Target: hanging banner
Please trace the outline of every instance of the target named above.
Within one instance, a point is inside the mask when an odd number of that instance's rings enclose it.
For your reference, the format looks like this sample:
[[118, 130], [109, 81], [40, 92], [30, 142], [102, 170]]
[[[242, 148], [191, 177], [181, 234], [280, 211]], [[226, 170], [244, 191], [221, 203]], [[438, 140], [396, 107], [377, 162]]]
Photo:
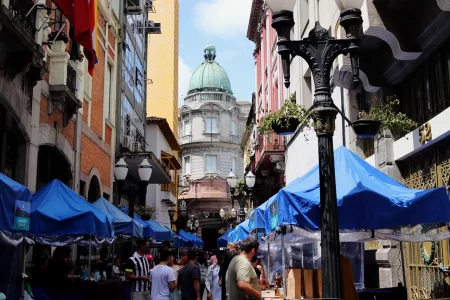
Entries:
[[272, 230], [276, 228], [278, 225], [278, 204], [276, 200], [270, 205], [270, 214], [271, 228]]
[[16, 200], [15, 204], [14, 223], [14, 230], [21, 231], [29, 231], [30, 223], [31, 202], [28, 202], [20, 200]]

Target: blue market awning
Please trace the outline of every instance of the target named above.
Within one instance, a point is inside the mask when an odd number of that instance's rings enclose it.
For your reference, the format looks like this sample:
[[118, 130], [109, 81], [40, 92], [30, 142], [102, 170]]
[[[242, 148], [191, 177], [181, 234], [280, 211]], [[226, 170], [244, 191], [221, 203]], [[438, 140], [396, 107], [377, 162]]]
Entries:
[[31, 202], [32, 196], [28, 188], [18, 183], [0, 172], [0, 230], [5, 230], [11, 232], [14, 230], [14, 219], [16, 200], [21, 200], [27, 202]]
[[163, 226], [157, 222], [152, 220], [147, 220], [149, 221], [145, 221], [148, 223], [155, 233], [155, 237], [156, 241], [169, 241], [171, 240], [172, 232], [171, 230], [164, 226]]
[[85, 235], [92, 234], [104, 238], [109, 238], [114, 236], [113, 227], [113, 218], [108, 216], [88, 202], [63, 183], [58, 180], [53, 180], [35, 193], [32, 197], [30, 229], [30, 234], [41, 237], [75, 235]]
[[179, 235], [184, 238], [189, 240], [192, 241], [195, 247], [203, 247], [204, 244], [203, 241], [193, 234], [183, 231], [185, 230], [181, 230], [183, 229], [179, 230]]
[[229, 233], [234, 229], [232, 228], [230, 228], [222, 235], [218, 238], [216, 242], [218, 247], [226, 247], [228, 243], [228, 237]]
[[[140, 225], [142, 227], [143, 233], [142, 233], [144, 238], [150, 238], [155, 239], [156, 237], [156, 233], [149, 223], [145, 221], [135, 212], [134, 213], [134, 221]], [[128, 207], [121, 205], [120, 208], [124, 213], [128, 215]]]
[[[445, 187], [423, 190], [417, 190], [406, 187], [384, 173], [373, 167], [345, 147], [339, 147], [334, 153], [336, 184], [339, 218], [339, 229], [344, 230], [374, 230], [396, 228], [421, 224], [450, 222], [450, 201]], [[313, 169], [303, 176], [295, 180], [277, 193], [276, 200], [267, 205], [271, 208], [265, 210], [266, 232], [274, 229], [274, 225], [290, 224], [303, 228], [317, 229], [321, 227], [320, 214], [320, 197], [319, 168], [317, 164]]]
[[91, 204], [106, 214], [114, 218], [114, 222], [113, 220], [115, 234], [116, 236], [123, 235], [127, 235], [136, 237], [143, 238], [143, 227], [138, 223], [131, 218], [121, 210], [117, 207], [104, 198], [100, 198]]
[[244, 240], [249, 236], [250, 232], [249, 223], [249, 218], [238, 225], [229, 233], [228, 238], [228, 242], [239, 242]]

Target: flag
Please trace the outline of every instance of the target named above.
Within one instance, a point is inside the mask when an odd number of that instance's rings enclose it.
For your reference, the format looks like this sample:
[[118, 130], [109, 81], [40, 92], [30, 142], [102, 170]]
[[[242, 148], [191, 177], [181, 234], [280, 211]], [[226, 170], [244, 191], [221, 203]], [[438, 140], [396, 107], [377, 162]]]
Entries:
[[74, 41], [84, 47], [84, 54], [88, 62], [88, 72], [92, 77], [93, 73], [94, 67], [98, 60], [96, 56], [97, 44], [97, 0], [53, 0], [63, 14], [68, 18], [72, 25], [74, 30]]

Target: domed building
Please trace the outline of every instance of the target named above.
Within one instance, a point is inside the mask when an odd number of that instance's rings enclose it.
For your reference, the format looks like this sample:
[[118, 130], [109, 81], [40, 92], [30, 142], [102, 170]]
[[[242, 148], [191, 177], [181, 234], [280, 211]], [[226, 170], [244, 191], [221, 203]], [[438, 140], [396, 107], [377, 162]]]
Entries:
[[[216, 61], [216, 47], [209, 46], [204, 49], [204, 61], [194, 72], [191, 78], [187, 95], [184, 100], [184, 104], [179, 111], [179, 125], [180, 160], [182, 164], [182, 171], [180, 180], [183, 184], [180, 190], [179, 201], [185, 201], [192, 224], [198, 224], [197, 235], [201, 236], [205, 242], [205, 247], [215, 247], [215, 240], [218, 236], [218, 230], [226, 227], [219, 214], [220, 208], [231, 213], [232, 205], [226, 178], [231, 170], [240, 178], [244, 177], [243, 154], [241, 148], [241, 136], [245, 129], [245, 123], [251, 106], [250, 102], [237, 101], [232, 91], [230, 80], [225, 70]], [[234, 207], [238, 211], [238, 203], [234, 203]]]

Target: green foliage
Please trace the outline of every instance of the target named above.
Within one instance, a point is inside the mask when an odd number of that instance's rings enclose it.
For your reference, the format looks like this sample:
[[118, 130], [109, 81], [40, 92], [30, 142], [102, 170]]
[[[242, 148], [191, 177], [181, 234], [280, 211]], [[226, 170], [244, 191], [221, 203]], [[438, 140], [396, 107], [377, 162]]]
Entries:
[[227, 230], [227, 228], [222, 228], [218, 230], [218, 234], [223, 235]]
[[243, 195], [245, 192], [245, 184], [244, 179], [238, 179], [236, 185], [235, 190], [235, 194], [238, 195]]
[[402, 113], [397, 113], [396, 110], [401, 102], [397, 98], [387, 99], [387, 102], [384, 104], [375, 97], [374, 97], [372, 101], [371, 107], [369, 113], [363, 112], [360, 113], [359, 119], [364, 120], [377, 120], [381, 122], [380, 130], [390, 130], [394, 138], [398, 138], [408, 133], [417, 127], [417, 123], [414, 121], [408, 118], [406, 114]]
[[314, 116], [314, 113], [303, 106], [295, 103], [295, 93], [285, 100], [285, 104], [276, 112], [270, 112], [264, 117], [260, 120], [258, 128], [258, 133], [263, 134], [270, 134], [273, 132], [272, 125], [275, 124], [283, 128], [289, 127], [289, 119], [296, 119], [300, 122], [300, 126], [308, 127], [308, 128], [313, 126], [312, 120]]
[[138, 214], [142, 216], [142, 215], [146, 215], [150, 216], [151, 221], [152, 220], [156, 220], [156, 212], [157, 214], [156, 207], [154, 206], [149, 206], [141, 205], [143, 206], [139, 206], [137, 210]]

